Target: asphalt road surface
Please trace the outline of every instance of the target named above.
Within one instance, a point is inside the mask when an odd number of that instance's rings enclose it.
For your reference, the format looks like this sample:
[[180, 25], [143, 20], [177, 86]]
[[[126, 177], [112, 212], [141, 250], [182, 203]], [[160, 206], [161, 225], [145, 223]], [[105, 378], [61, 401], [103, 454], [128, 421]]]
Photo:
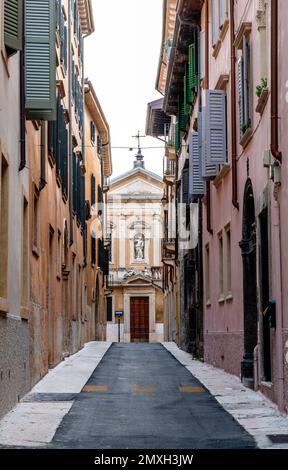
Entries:
[[160, 344], [113, 344], [95, 370], [80, 394], [78, 394], [71, 409], [62, 422], [55, 435], [50, 447], [55, 448], [118, 449], [216, 449], [226, 449], [255, 448], [254, 440], [218, 403], [205, 387]]

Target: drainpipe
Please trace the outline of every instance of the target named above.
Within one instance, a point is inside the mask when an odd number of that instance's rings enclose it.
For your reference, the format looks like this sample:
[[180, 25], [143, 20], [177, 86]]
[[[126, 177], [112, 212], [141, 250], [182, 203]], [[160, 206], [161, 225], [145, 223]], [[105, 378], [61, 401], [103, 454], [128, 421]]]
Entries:
[[[278, 199], [279, 184], [275, 184], [274, 194], [275, 198], [274, 203], [274, 211], [275, 217], [274, 224], [276, 247], [275, 247], [277, 263], [277, 273], [275, 273], [278, 279], [279, 296], [276, 308], [276, 348], [277, 370], [277, 375], [276, 379], [277, 385], [277, 400], [280, 411], [284, 412], [284, 368], [283, 345], [283, 314], [282, 295], [283, 291], [282, 272], [282, 257], [281, 234], [281, 218], [280, 205]], [[271, 143], [270, 148], [273, 156], [280, 164], [282, 160], [282, 153], [279, 149], [278, 116], [278, 27], [278, 0], [271, 1]]]
[[274, 158], [281, 163], [282, 159], [282, 153], [279, 149], [278, 118], [278, 66], [278, 0], [273, 0], [271, 3], [271, 148], [271, 152]]
[[274, 274], [278, 280], [277, 284], [279, 290], [278, 305], [276, 305], [276, 368], [277, 373], [276, 380], [277, 384], [276, 388], [277, 392], [277, 401], [279, 409], [282, 413], [284, 410], [284, 367], [283, 344], [283, 338], [282, 334], [283, 330], [283, 317], [282, 294], [283, 290], [282, 275], [281, 238], [281, 225], [280, 206], [278, 200], [274, 200], [274, 209], [275, 219], [273, 224], [275, 232], [275, 248], [277, 263], [277, 268]]
[[[209, 89], [209, 32], [209, 0], [206, 0], [205, 7], [205, 76], [204, 89]], [[210, 181], [207, 181], [206, 186], [206, 198], [207, 202], [206, 207], [206, 228], [208, 232], [212, 235], [213, 231], [211, 223], [211, 190]]]
[[230, 0], [230, 38], [231, 60], [231, 125], [231, 131], [232, 153], [232, 202], [233, 206], [239, 210], [238, 193], [237, 170], [237, 157], [236, 124], [236, 81], [235, 66], [236, 58], [234, 42], [235, 36], [234, 6], [234, 0]]
[[68, 19], [69, 17], [68, 26], [69, 24], [68, 31], [68, 60], [69, 68], [68, 91], [68, 98], [69, 120], [69, 161], [70, 165], [69, 172], [69, 188], [70, 192], [69, 197], [69, 209], [70, 215], [69, 213], [70, 231], [69, 238], [70, 238], [69, 242], [70, 246], [74, 243], [73, 218], [72, 213], [73, 215], [73, 162], [72, 139], [72, 109], [71, 102], [72, 86], [71, 71], [72, 67], [71, 44], [71, 3], [69, 0], [68, 5]]
[[23, 4], [22, 27], [22, 49], [20, 52], [20, 158], [19, 171], [21, 171], [25, 168], [26, 164], [26, 129], [25, 122], [26, 124], [25, 101], [25, 28], [25, 3]]
[[39, 191], [42, 191], [45, 187], [47, 183], [46, 180], [46, 151], [45, 153], [46, 147], [46, 125], [45, 121], [41, 121], [41, 140], [40, 149], [41, 147], [40, 154], [40, 176], [39, 187]]
[[209, 0], [206, 0], [205, 7], [205, 85], [204, 89], [209, 89]]

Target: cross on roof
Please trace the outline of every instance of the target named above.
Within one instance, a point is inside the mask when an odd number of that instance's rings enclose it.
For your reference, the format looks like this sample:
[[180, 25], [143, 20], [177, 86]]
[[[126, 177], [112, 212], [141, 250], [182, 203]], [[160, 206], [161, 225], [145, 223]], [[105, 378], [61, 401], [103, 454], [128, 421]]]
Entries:
[[132, 136], [132, 137], [137, 139], [138, 141], [138, 149], [139, 151], [141, 147], [140, 143], [140, 139], [142, 138], [144, 138], [147, 136], [145, 135], [140, 135], [140, 131], [137, 132], [139, 133], [135, 136]]

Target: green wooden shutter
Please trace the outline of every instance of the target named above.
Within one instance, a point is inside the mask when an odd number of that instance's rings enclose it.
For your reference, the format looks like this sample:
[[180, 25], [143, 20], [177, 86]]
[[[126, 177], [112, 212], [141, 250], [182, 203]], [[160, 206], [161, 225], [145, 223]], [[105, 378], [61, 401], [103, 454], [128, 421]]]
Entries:
[[177, 121], [175, 125], [175, 149], [177, 153], [180, 147], [180, 137], [179, 122]]
[[22, 7], [23, 3], [22, 0], [4, 0], [4, 41], [9, 55], [17, 51], [22, 49]]
[[77, 183], [78, 179], [77, 172], [78, 168], [77, 167], [77, 157], [75, 153], [73, 151], [73, 183], [72, 181], [73, 189], [73, 207], [74, 215], [77, 211]]
[[56, 120], [56, 59], [55, 36], [55, 4], [54, 0], [25, 0], [25, 61], [26, 111], [28, 119]]
[[188, 115], [190, 111], [189, 102], [190, 104], [188, 95], [189, 93], [188, 86], [188, 82], [187, 75], [185, 75], [184, 78], [183, 82], [184, 100], [184, 113]]
[[191, 90], [191, 96], [192, 94], [192, 90], [193, 88], [197, 88], [197, 71], [196, 52], [196, 48], [195, 43], [194, 43], [189, 46], [189, 87]]
[[189, 202], [189, 169], [183, 169], [182, 172], [181, 184], [182, 190], [182, 203], [184, 204], [188, 204]]

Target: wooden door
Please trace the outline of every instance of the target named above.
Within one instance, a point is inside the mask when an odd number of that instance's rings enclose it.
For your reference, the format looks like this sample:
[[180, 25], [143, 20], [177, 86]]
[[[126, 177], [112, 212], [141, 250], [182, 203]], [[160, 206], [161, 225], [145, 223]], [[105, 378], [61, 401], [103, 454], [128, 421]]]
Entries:
[[131, 342], [149, 342], [149, 297], [132, 297], [130, 301], [130, 324], [131, 338]]

